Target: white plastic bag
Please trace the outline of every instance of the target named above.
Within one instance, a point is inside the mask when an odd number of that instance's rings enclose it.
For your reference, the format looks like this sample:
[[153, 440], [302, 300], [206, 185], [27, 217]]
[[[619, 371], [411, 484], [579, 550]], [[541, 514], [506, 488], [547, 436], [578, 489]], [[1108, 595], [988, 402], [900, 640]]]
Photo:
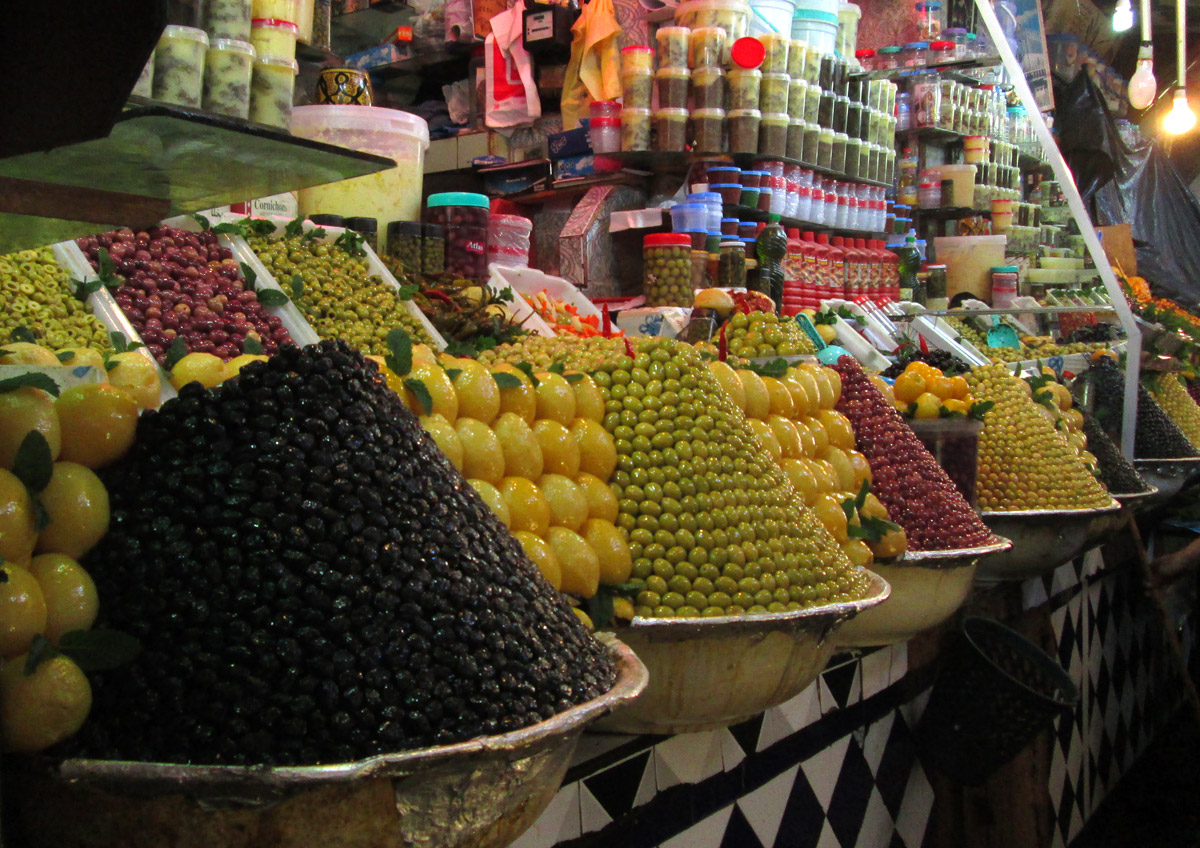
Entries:
[[541, 116], [541, 104], [534, 79], [531, 59], [522, 42], [524, 1], [520, 0], [513, 7], [491, 18], [492, 33], [488, 35], [485, 44], [486, 90], [486, 123], [488, 127], [501, 128], [527, 124]]

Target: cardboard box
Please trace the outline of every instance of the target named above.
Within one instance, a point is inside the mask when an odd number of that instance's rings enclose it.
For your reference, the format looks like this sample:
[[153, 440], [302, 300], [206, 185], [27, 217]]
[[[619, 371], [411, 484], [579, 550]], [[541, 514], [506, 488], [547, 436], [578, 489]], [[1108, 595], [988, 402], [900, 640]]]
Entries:
[[356, 53], [348, 54], [345, 59], [345, 66], [365, 71], [391, 64], [411, 57], [411, 44], [399, 45], [392, 43], [386, 43]]
[[547, 138], [547, 149], [552, 160], [560, 159], [592, 153], [588, 132], [585, 126], [563, 132], [550, 134]]

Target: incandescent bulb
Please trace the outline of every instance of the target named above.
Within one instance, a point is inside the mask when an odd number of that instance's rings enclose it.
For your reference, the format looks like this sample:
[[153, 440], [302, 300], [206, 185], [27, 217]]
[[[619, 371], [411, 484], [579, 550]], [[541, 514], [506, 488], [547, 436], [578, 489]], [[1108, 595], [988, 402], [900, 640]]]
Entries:
[[1171, 110], [1166, 116], [1163, 122], [1163, 128], [1167, 133], [1176, 135], [1185, 133], [1194, 127], [1196, 118], [1188, 103], [1185, 89], [1181, 87], [1176, 89]]
[[1116, 32], [1123, 32], [1132, 28], [1133, 24], [1133, 12], [1130, 0], [1119, 0], [1114, 9], [1112, 19], [1112, 29]]
[[1153, 70], [1152, 49], [1149, 44], [1143, 44], [1139, 51], [1138, 59], [1135, 71], [1128, 84], [1128, 99], [1132, 107], [1139, 110], [1145, 109], [1152, 104], [1156, 94], [1157, 85]]

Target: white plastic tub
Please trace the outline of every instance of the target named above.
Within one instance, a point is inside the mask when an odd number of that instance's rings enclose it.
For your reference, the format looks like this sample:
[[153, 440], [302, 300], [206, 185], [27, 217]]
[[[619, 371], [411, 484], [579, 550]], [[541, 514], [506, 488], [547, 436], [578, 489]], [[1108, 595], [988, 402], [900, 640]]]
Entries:
[[723, 61], [728, 63], [731, 43], [736, 39], [747, 35], [751, 15], [749, 3], [745, 0], [685, 0], [675, 9], [675, 24], [695, 29], [702, 27], [720, 27], [729, 34], [723, 51]]
[[952, 298], [963, 291], [986, 302], [991, 303], [991, 267], [1003, 265], [1007, 238], [1002, 235], [983, 236], [935, 237], [934, 248], [937, 262], [947, 266], [947, 297]]
[[302, 190], [298, 194], [299, 212], [301, 216], [319, 213], [377, 218], [380, 232], [385, 232], [387, 223], [397, 220], [420, 220], [424, 153], [430, 143], [427, 121], [415, 115], [388, 108], [335, 105], [298, 106], [293, 110], [291, 128], [293, 135], [392, 158], [397, 167], [376, 173]]
[[756, 36], [777, 33], [790, 37], [795, 8], [795, 0], [751, 0], [750, 6], [751, 12], [749, 20], [749, 35]]
[[976, 166], [972, 164], [949, 164], [937, 167], [941, 181], [950, 180], [952, 184], [950, 195], [942, 198], [943, 205], [952, 207], [969, 208], [973, 206], [975, 185]]

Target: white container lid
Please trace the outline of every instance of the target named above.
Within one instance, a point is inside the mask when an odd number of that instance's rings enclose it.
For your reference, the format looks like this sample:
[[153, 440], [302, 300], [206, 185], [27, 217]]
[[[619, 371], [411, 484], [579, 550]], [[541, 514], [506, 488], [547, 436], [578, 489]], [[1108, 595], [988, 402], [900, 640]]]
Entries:
[[294, 135], [323, 141], [322, 134], [341, 131], [356, 132], [375, 132], [383, 134], [398, 135], [419, 141], [422, 151], [429, 147], [429, 131], [427, 122], [419, 116], [398, 110], [380, 107], [349, 105], [310, 105], [294, 107], [292, 115], [291, 131]]
[[208, 49], [211, 51], [216, 51], [220, 50], [240, 53], [255, 59], [257, 54], [253, 45], [247, 42], [233, 39], [218, 38], [211, 41]]
[[168, 25], [164, 29], [160, 39], [179, 39], [190, 40], [204, 43], [207, 47], [209, 41], [207, 33], [202, 29], [178, 25]]

